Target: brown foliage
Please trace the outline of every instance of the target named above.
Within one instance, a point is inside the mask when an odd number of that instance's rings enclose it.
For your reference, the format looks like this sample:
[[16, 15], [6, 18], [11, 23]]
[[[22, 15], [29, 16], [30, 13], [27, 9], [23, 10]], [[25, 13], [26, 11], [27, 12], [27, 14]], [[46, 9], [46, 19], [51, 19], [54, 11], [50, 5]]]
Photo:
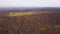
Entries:
[[38, 14], [27, 15], [21, 16], [10, 17], [8, 16], [0, 16], [0, 34], [60, 34], [60, 13], [40, 13]]

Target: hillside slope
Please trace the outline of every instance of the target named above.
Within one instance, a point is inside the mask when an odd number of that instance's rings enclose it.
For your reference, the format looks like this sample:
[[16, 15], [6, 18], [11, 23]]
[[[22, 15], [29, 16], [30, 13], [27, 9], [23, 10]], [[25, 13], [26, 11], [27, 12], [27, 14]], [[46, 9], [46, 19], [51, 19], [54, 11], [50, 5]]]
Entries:
[[55, 12], [44, 12], [46, 13], [42, 12], [36, 12], [33, 14], [28, 14], [21, 16], [17, 15], [19, 16], [14, 16], [15, 14], [10, 17], [9, 15], [11, 14], [6, 15], [2, 16], [0, 16], [0, 34], [60, 34], [60, 13], [58, 12], [53, 13]]

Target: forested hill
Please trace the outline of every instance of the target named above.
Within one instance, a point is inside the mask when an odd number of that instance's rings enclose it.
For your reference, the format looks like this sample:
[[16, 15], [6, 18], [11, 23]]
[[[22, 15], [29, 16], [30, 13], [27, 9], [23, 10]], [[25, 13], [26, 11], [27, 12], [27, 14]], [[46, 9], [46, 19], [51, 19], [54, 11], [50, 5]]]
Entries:
[[7, 14], [5, 13], [14, 12], [12, 13], [17, 12], [31, 12], [33, 11], [36, 12], [34, 11], [39, 12], [60, 12], [60, 7], [4, 7], [2, 8], [1, 6], [0, 10], [0, 14]]

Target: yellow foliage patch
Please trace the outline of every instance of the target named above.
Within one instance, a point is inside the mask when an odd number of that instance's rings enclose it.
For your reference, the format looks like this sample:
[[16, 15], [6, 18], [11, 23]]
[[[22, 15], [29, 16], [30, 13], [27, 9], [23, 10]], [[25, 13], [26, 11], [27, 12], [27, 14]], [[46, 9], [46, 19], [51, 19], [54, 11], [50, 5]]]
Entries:
[[33, 14], [44, 13], [48, 13], [46, 12], [18, 12], [14, 13], [10, 13], [6, 15], [9, 16], [18, 16], [29, 15]]

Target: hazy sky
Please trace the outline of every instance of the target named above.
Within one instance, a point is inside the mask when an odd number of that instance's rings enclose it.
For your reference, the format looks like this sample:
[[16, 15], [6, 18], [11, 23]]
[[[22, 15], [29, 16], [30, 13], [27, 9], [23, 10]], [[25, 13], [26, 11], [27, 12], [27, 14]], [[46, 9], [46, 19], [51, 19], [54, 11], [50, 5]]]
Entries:
[[0, 7], [60, 7], [60, 0], [0, 0]]

